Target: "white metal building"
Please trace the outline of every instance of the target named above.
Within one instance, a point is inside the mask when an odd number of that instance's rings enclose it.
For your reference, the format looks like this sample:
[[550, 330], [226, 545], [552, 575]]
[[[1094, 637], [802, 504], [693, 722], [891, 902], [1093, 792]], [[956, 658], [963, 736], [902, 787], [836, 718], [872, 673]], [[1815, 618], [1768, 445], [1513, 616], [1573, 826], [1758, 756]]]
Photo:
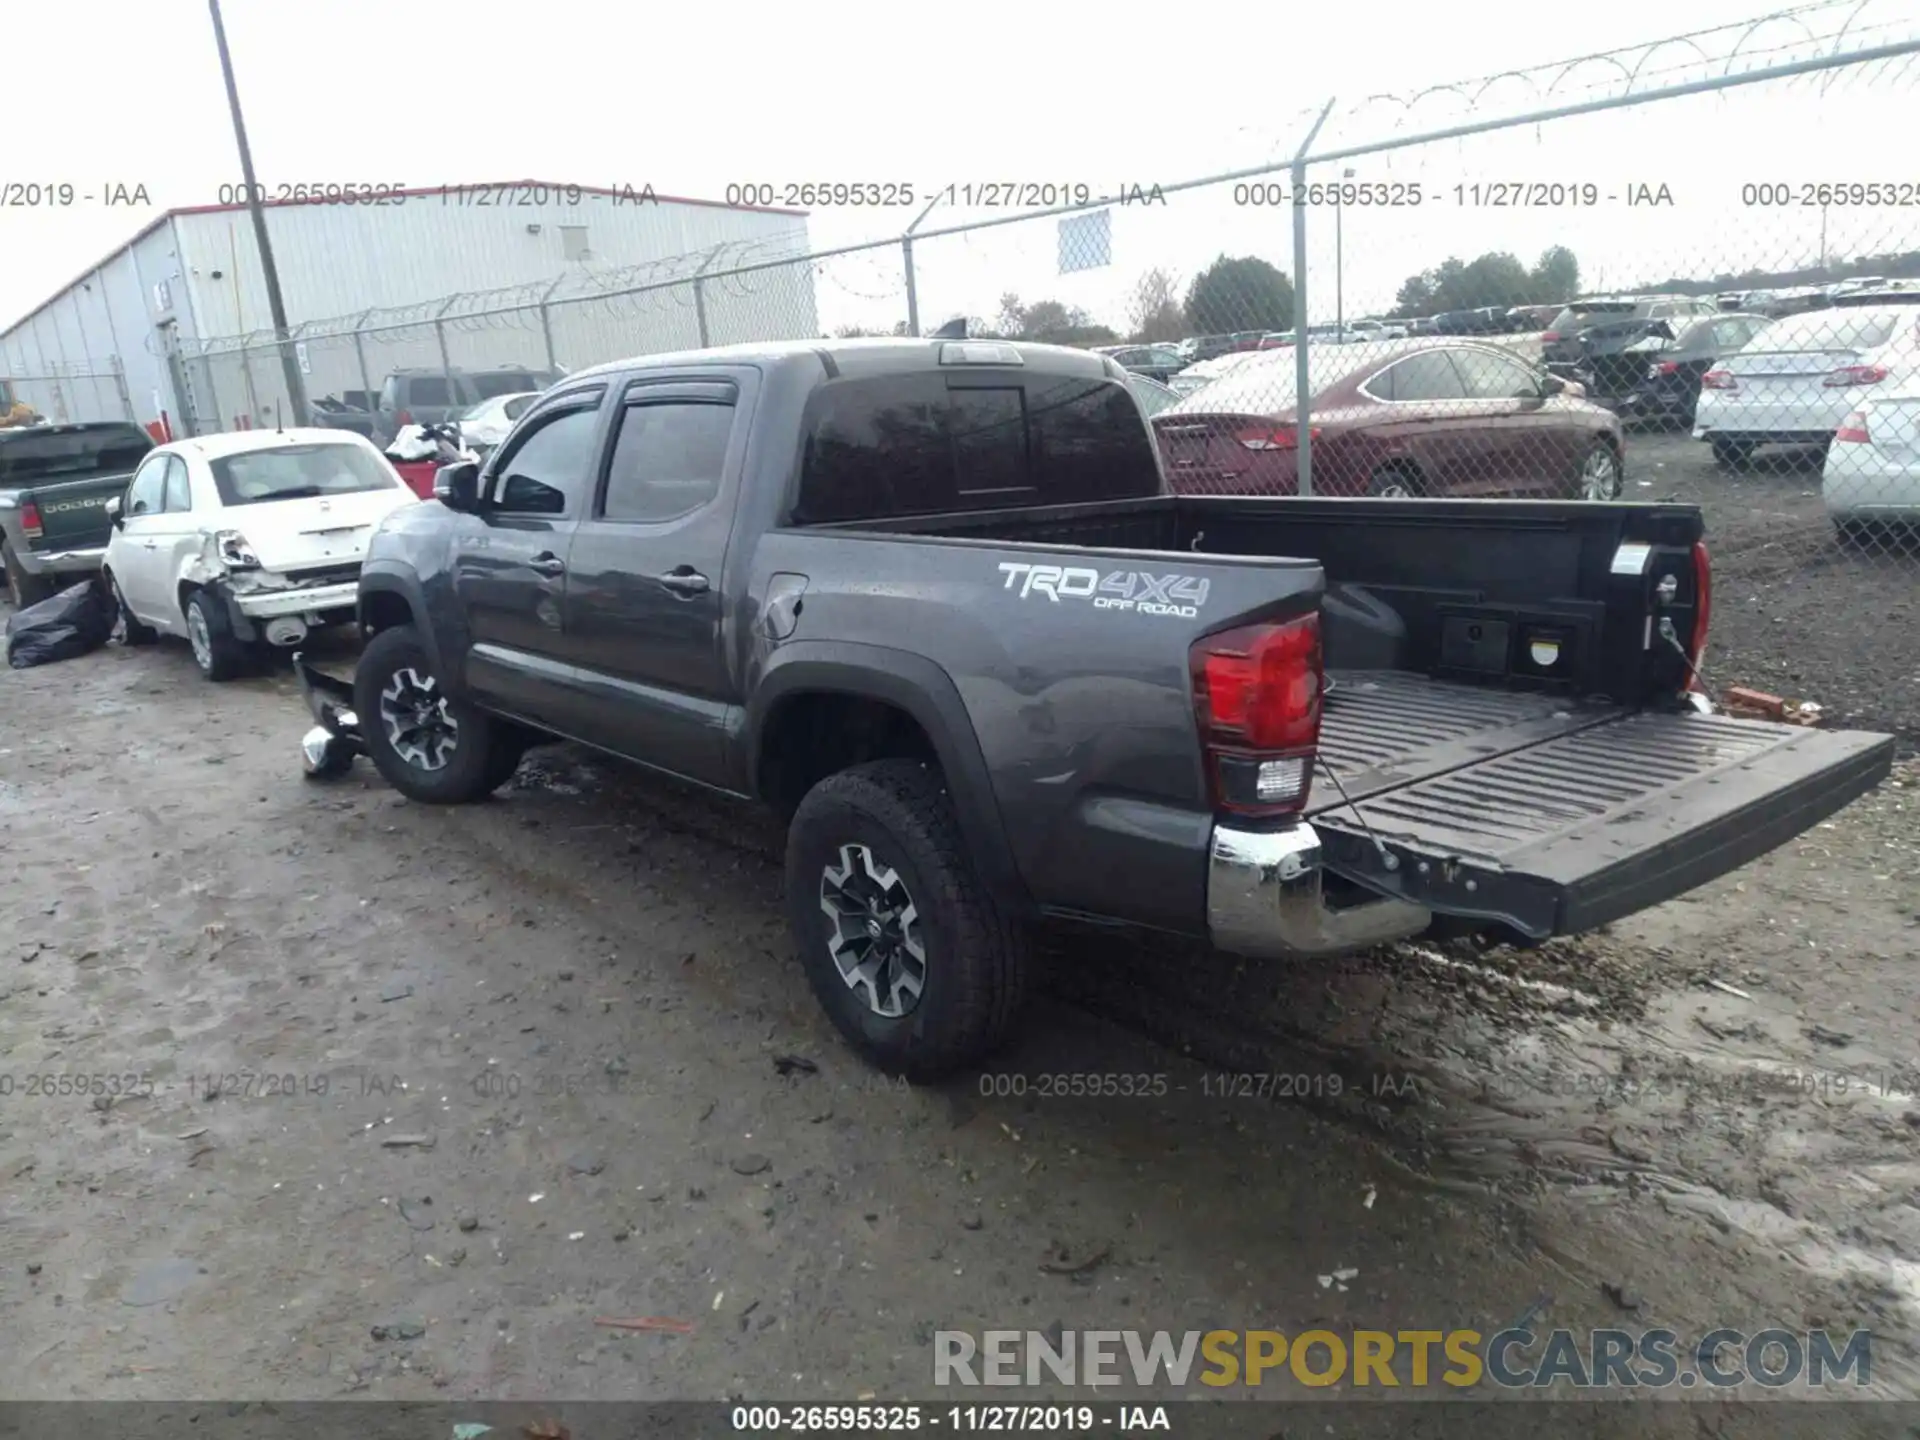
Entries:
[[[290, 327], [309, 336], [298, 352], [310, 396], [378, 386], [389, 369], [518, 365], [572, 369], [632, 354], [753, 339], [801, 338], [819, 333], [810, 266], [766, 263], [808, 252], [806, 213], [655, 195], [652, 190], [521, 181], [396, 191], [366, 200], [270, 200], [264, 208]], [[169, 210], [26, 317], [0, 333], [0, 381], [52, 420], [131, 418], [143, 424], [165, 418], [177, 434], [267, 423], [286, 401], [250, 215], [238, 203]], [[723, 271], [754, 263], [766, 267], [729, 281]], [[254, 335], [245, 355], [228, 338]], [[697, 270], [722, 277], [692, 285]]]

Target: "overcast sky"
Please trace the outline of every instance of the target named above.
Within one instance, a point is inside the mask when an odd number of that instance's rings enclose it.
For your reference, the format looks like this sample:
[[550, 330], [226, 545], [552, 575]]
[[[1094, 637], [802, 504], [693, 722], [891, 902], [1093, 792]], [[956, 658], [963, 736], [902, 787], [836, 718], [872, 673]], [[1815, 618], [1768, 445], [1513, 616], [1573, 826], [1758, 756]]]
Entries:
[[[226, 19], [260, 180], [434, 184], [528, 177], [720, 198], [729, 181], [910, 181], [923, 196], [948, 183], [1055, 180], [1105, 193], [1260, 163], [1296, 148], [1310, 103], [1341, 96], [1320, 147], [1458, 123], [1468, 108], [1457, 95], [1433, 93], [1411, 109], [1366, 101], [1746, 20], [1779, 7], [1740, 1], [1678, 8], [1662, 0], [1611, 0], [1603, 6], [1496, 0], [1463, 6], [1288, 7], [1224, 0], [1202, 7], [1100, 7], [1036, 0], [907, 5], [825, 0], [802, 6], [746, 0], [717, 13], [704, 6], [529, 7], [477, 0], [226, 0]], [[1344, 211], [1338, 265], [1347, 316], [1384, 308], [1405, 276], [1450, 255], [1509, 249], [1528, 262], [1553, 242], [1576, 250], [1588, 288], [1818, 258], [1823, 218], [1829, 254], [1920, 246], [1920, 167], [1911, 163], [1920, 58], [1880, 66], [1352, 160], [1357, 179], [1421, 186], [1422, 205]], [[0, 110], [8, 145], [0, 182], [71, 182], [82, 192], [145, 185], [151, 209], [0, 207], [0, 329], [13, 323], [168, 207], [208, 203], [239, 174], [207, 9], [193, 0], [69, 0], [35, 8], [26, 47], [9, 46]], [[918, 249], [922, 320], [992, 311], [1003, 290], [1079, 303], [1117, 324], [1142, 271], [1163, 266], [1181, 283], [1219, 252], [1260, 254], [1292, 272], [1290, 211], [1242, 205], [1226, 186], [1114, 211], [1111, 265], [1060, 277], [1053, 220], [925, 241]], [[818, 297], [823, 325], [888, 323], [903, 313], [897, 248], [822, 265]], [[1907, 206], [1746, 207], [1742, 185], [1823, 181], [1905, 183]], [[1763, 27], [1742, 42], [1736, 69], [1828, 45], [1858, 4], [1844, 0]], [[1593, 207], [1476, 208], [1467, 187], [1511, 180], [1595, 186]], [[815, 211], [809, 225], [817, 248], [898, 231], [916, 212]], [[1920, 0], [1867, 0], [1847, 44], [1920, 37]], [[1701, 74], [1700, 48], [1718, 63], [1740, 37], [1734, 32], [1652, 54], [1638, 88]], [[1331, 212], [1311, 215], [1310, 306], [1316, 320], [1332, 317], [1335, 238]], [[1476, 113], [1518, 113], [1552, 74], [1488, 90]], [[1561, 79], [1558, 100], [1621, 84], [1617, 69], [1592, 63]], [[1671, 193], [1672, 206], [1629, 207], [1626, 196], [1639, 186]], [[980, 212], [942, 205], [924, 224], [930, 231]]]

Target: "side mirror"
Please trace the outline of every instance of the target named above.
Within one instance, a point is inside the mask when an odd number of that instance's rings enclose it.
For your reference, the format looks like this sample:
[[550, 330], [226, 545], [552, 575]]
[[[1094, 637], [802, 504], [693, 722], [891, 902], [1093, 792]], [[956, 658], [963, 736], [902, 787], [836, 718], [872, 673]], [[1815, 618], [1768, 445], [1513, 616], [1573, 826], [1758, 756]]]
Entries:
[[124, 527], [123, 498], [117, 495], [109, 498], [105, 503], [105, 514], [115, 529]]
[[433, 497], [452, 510], [463, 513], [473, 513], [478, 509], [480, 465], [473, 461], [458, 461], [436, 469], [433, 485]]

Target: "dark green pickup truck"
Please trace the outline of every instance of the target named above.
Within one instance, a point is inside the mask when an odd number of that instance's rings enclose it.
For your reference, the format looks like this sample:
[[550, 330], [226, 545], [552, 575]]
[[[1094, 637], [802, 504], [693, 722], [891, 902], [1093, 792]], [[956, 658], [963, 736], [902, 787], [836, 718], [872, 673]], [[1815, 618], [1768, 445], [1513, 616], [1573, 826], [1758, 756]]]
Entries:
[[133, 472], [155, 443], [145, 430], [129, 422], [90, 422], [0, 429], [0, 562], [4, 563], [9, 599], [17, 610], [50, 596], [61, 585], [99, 570], [111, 530], [105, 507], [110, 498], [123, 494]]

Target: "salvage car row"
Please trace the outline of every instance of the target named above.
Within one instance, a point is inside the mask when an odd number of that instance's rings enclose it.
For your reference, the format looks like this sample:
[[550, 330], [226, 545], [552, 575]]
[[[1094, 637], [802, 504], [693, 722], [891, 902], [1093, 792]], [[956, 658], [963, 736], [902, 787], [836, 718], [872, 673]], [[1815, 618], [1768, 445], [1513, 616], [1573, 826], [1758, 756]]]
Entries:
[[[851, 1045], [886, 1071], [929, 1080], [984, 1059], [1019, 1022], [1041, 923], [1127, 927], [1187, 937], [1245, 956], [1297, 963], [1430, 932], [1526, 942], [1588, 930], [1680, 893], [1785, 842], [1878, 783], [1892, 764], [1892, 739], [1707, 714], [1694, 691], [1712, 589], [1698, 508], [1569, 499], [1270, 498], [1179, 489], [1118, 363], [1080, 350], [992, 341], [881, 339], [779, 343], [635, 358], [570, 375], [540, 396], [491, 455], [442, 465], [431, 502], [417, 499], [365, 438], [336, 431], [255, 432], [174, 442], [142, 458], [113, 517], [104, 563], [132, 638], [175, 629], [216, 679], [254, 638], [288, 644], [292, 625], [352, 619], [365, 643], [350, 681], [296, 664], [317, 727], [303, 747], [310, 774], [333, 775], [363, 755], [407, 797], [437, 805], [478, 801], [505, 784], [528, 747], [571, 740], [771, 809], [787, 824], [786, 891], [791, 939], [822, 1006]], [[1452, 348], [1413, 345], [1365, 377], [1335, 366], [1315, 386], [1343, 410], [1406, 405], [1411, 437], [1445, 431], [1400, 390], [1460, 372]], [[1288, 451], [1274, 418], [1230, 394], [1219, 403], [1254, 482], [1281, 486]], [[1393, 411], [1345, 440], [1326, 434], [1329, 469], [1356, 483], [1402, 423]], [[1508, 369], [1534, 420], [1572, 397]], [[1444, 442], [1425, 453], [1467, 494], [1476, 461]], [[1217, 481], [1242, 458], [1201, 439], [1193, 465]], [[1568, 460], [1612, 443], [1579, 430]]]

